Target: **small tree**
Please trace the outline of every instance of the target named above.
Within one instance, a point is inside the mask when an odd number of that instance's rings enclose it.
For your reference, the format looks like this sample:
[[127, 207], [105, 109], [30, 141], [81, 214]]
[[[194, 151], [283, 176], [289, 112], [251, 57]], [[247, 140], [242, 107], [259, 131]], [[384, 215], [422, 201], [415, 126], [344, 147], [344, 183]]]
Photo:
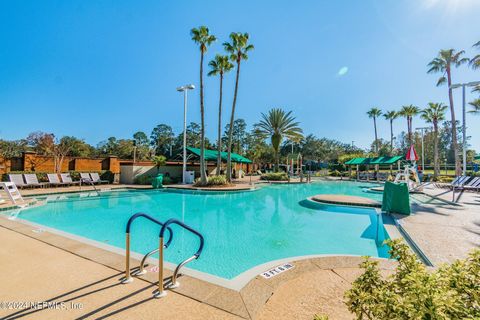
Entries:
[[476, 249], [464, 260], [459, 260], [450, 265], [445, 265], [434, 271], [429, 271], [416, 257], [406, 244], [398, 240], [390, 240], [386, 243], [391, 247], [390, 255], [399, 262], [394, 274], [386, 278], [381, 276], [378, 266], [378, 262], [366, 259], [361, 265], [365, 272], [354, 281], [351, 289], [345, 293], [346, 303], [350, 311], [359, 319], [476, 319], [480, 317], [480, 250]]
[[165, 165], [166, 163], [166, 158], [167, 157], [159, 155], [161, 156], [154, 156], [152, 159], [152, 161], [155, 165], [157, 169], [157, 176], [159, 173], [160, 167]]

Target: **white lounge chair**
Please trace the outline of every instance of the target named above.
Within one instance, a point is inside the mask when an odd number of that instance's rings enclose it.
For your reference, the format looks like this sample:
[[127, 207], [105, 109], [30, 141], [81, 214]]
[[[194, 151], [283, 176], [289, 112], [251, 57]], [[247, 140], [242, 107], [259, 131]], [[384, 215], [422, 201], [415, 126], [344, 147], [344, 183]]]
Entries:
[[27, 185], [24, 180], [22, 174], [8, 174], [10, 182], [12, 182], [19, 188], [23, 188], [27, 186]]
[[89, 184], [94, 182], [93, 181], [89, 173], [80, 173], [80, 180], [82, 184], [85, 183]]
[[50, 185], [59, 186], [64, 186], [68, 184], [68, 183], [61, 182], [58, 176], [58, 174], [54, 173], [50, 173], [52, 174], [47, 174], [47, 179], [48, 177], [49, 183]]
[[108, 184], [110, 182], [107, 180], [101, 180], [101, 179], [98, 173], [90, 173], [91, 178], [92, 182], [97, 183], [104, 183]]
[[36, 174], [24, 174], [24, 178], [27, 186], [38, 187], [44, 187], [49, 183], [41, 183], [39, 182], [37, 177]]
[[70, 185], [73, 185], [80, 184], [80, 181], [73, 181], [71, 177], [70, 173], [61, 173], [60, 176], [62, 183]]
[[460, 188], [468, 181], [470, 177], [466, 176], [458, 176], [447, 186], [450, 188], [456, 188], [454, 189]]
[[476, 190], [480, 189], [480, 177], [475, 177], [469, 181], [461, 188], [465, 189], [472, 189]]

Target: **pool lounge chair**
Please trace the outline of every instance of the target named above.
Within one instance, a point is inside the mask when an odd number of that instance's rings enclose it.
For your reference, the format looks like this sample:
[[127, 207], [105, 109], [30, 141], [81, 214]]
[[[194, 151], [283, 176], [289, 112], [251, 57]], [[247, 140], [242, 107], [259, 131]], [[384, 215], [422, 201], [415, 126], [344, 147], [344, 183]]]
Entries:
[[449, 186], [451, 188], [458, 188], [463, 186], [470, 178], [469, 176], [458, 176], [453, 180]]
[[462, 189], [469, 190], [480, 190], [480, 177], [475, 177], [469, 181], [462, 187]]
[[44, 187], [49, 184], [47, 183], [41, 183], [39, 182], [37, 177], [36, 174], [24, 174], [24, 178], [27, 186], [38, 187]]
[[10, 174], [8, 175], [10, 182], [12, 182], [19, 188], [23, 188], [27, 186], [27, 185], [24, 180], [22, 174]]
[[94, 183], [89, 173], [80, 173], [80, 178], [81, 184], [85, 183], [89, 184]]
[[73, 181], [71, 177], [70, 173], [64, 173], [60, 174], [60, 175], [62, 183], [70, 185], [73, 185], [80, 184], [80, 181]]
[[94, 183], [105, 183], [107, 184], [111, 181], [106, 180], [102, 180], [100, 177], [98, 173], [90, 173], [91, 181]]
[[53, 186], [64, 186], [69, 184], [67, 183], [61, 182], [58, 176], [58, 174], [54, 173], [50, 173], [52, 174], [47, 174], [47, 177], [49, 181], [49, 184]]

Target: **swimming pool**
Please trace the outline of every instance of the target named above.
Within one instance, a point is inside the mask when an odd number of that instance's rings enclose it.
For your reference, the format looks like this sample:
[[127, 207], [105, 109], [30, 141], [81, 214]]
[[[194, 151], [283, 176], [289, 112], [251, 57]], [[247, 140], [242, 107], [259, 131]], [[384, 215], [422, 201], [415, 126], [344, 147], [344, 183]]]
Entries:
[[[89, 197], [77, 195], [67, 195], [55, 201], [47, 201], [46, 205], [21, 211], [17, 218], [125, 249], [125, 228], [127, 221], [132, 214], [142, 211], [162, 221], [175, 217], [201, 232], [205, 238], [205, 246], [201, 257], [187, 267], [225, 279], [232, 279], [253, 267], [273, 260], [310, 255], [367, 255], [375, 257], [388, 257], [387, 246], [376, 246], [377, 216], [375, 209], [365, 208], [352, 208], [306, 203], [305, 198], [322, 193], [361, 195], [380, 200], [382, 194], [366, 193], [365, 188], [371, 188], [371, 184], [348, 182], [316, 182], [311, 184], [267, 185], [253, 191], [229, 193], [225, 192], [199, 192], [172, 190], [135, 190], [116, 192], [103, 192], [98, 196]], [[134, 252], [145, 254], [158, 246], [159, 226], [140, 219], [133, 223], [131, 232], [132, 238], [131, 248]], [[183, 229], [173, 225], [174, 239], [172, 244], [165, 252], [165, 261], [177, 263], [192, 255], [198, 247], [198, 239]]]

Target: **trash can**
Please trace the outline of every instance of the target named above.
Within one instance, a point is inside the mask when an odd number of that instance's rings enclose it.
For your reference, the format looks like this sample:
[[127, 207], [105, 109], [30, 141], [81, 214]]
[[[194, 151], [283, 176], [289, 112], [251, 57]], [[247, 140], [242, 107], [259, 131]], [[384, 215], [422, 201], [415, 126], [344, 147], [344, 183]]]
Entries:
[[157, 176], [152, 179], [152, 187], [155, 189], [162, 188], [163, 186], [163, 174], [158, 174]]

